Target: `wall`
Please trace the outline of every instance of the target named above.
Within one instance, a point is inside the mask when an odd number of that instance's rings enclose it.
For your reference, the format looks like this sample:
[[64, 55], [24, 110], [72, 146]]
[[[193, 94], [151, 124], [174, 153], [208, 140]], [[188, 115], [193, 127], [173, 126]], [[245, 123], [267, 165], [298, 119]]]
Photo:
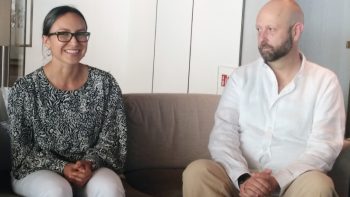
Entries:
[[165, 0], [130, 0], [126, 1], [120, 0], [102, 0], [97, 4], [92, 0], [78, 0], [74, 1], [66, 0], [36, 0], [34, 5], [33, 36], [33, 47], [27, 49], [26, 74], [45, 64], [42, 53], [41, 35], [43, 18], [51, 8], [57, 5], [67, 4], [75, 6], [82, 11], [86, 18], [91, 34], [88, 51], [83, 61], [88, 64], [111, 72], [117, 79], [124, 93], [139, 92], [180, 92], [217, 93], [218, 70], [221, 65], [234, 67], [238, 65], [241, 28], [242, 6], [243, 0], [232, 1], [228, 0], [215, 1], [207, 0], [179, 0], [175, 1]]
[[[1, 0], [0, 5], [0, 25], [1, 29], [0, 34], [0, 46], [9, 46], [10, 42], [10, 17], [11, 5], [11, 1], [9, 0]], [[1, 62], [1, 58], [0, 60]]]
[[241, 64], [242, 65], [244, 65], [249, 63], [255, 60], [260, 56], [257, 45], [257, 34], [255, 24], [256, 26], [256, 16], [260, 9], [268, 0], [245, 0], [244, 20], [242, 41]]
[[220, 65], [227, 65], [233, 67], [238, 65], [241, 29], [242, 7], [242, 1], [236, 1], [226, 0], [218, 1], [204, 0], [198, 1], [180, 0], [176, 1], [162, 0], [152, 0], [145, 3], [139, 0], [130, 0], [129, 32], [128, 53], [128, 71], [133, 74], [133, 78], [126, 78], [126, 84], [130, 92], [181, 92], [204, 93], [217, 93], [218, 69]]
[[242, 18], [243, 0], [222, 0], [218, 1], [206, 0], [201, 0], [199, 1], [195, 1], [194, 10], [191, 57], [190, 62], [189, 92], [200, 93], [220, 93], [221, 74], [225, 74], [229, 75], [233, 68], [239, 65], [241, 38]]
[[124, 76], [124, 83], [122, 84], [122, 88], [124, 92], [152, 92], [153, 74], [154, 46], [155, 35], [156, 17], [156, 6], [157, 0], [140, 1], [136, 0], [129, 0], [130, 4], [130, 12], [127, 18], [128, 23], [129, 27], [127, 45], [127, 62], [123, 71]]
[[346, 49], [346, 41], [350, 39], [350, 27], [349, 23], [350, 13], [350, 0], [339, 0], [335, 3], [327, 0], [307, 0], [309, 1], [298, 0], [304, 11], [305, 19], [305, 29], [301, 41], [300, 47], [308, 59], [330, 69], [337, 74], [339, 80], [344, 94], [344, 101], [347, 106], [349, 95], [350, 71], [350, 49]]

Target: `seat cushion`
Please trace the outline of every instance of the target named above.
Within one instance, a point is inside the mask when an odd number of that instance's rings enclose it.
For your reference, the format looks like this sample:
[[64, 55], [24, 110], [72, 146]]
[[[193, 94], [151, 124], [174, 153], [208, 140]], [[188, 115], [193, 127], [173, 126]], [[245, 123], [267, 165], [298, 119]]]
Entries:
[[182, 197], [182, 173], [184, 169], [148, 169], [146, 170], [140, 170], [132, 172], [126, 173], [125, 175], [127, 183], [136, 189], [152, 196], [163, 197]]
[[4, 192], [0, 191], [0, 196], [3, 197], [20, 197], [18, 195], [8, 192]]
[[129, 184], [128, 184], [124, 178], [122, 178], [122, 182], [125, 190], [125, 195], [128, 197], [152, 197], [152, 196], [140, 191], [133, 187]]

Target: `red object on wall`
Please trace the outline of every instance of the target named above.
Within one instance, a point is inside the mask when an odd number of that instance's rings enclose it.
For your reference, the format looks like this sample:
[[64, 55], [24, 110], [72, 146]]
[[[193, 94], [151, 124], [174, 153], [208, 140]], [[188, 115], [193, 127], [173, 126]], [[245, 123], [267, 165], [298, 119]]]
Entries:
[[227, 83], [227, 81], [229, 78], [229, 76], [225, 74], [222, 74], [221, 77], [221, 87], [225, 87]]

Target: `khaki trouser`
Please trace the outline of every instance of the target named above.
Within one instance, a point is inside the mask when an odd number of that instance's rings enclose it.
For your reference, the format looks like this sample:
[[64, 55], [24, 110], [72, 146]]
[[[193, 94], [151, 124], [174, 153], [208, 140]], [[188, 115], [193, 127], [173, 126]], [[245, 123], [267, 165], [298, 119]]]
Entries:
[[[183, 174], [183, 197], [238, 197], [240, 192], [236, 189], [223, 167], [214, 161], [210, 160], [198, 160], [191, 163], [185, 170]], [[284, 193], [282, 197], [337, 197], [332, 180], [324, 173], [317, 171], [309, 171], [304, 173], [294, 180]]]

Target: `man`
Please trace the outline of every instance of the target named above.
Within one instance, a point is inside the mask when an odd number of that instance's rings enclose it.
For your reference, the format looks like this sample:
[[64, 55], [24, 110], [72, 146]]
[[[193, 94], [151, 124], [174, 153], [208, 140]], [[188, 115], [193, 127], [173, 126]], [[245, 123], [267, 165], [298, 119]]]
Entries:
[[262, 197], [276, 195], [299, 197], [330, 196], [337, 196], [332, 180], [325, 174], [332, 166], [342, 147], [345, 123], [345, 112], [341, 88], [335, 73], [308, 61], [300, 51], [298, 45], [303, 29], [303, 12], [297, 3], [292, 0], [270, 0], [260, 11], [257, 17], [256, 24], [259, 51], [262, 57], [256, 61], [248, 65], [240, 67], [233, 72], [223, 93], [215, 117], [215, 124], [209, 140], [209, 150], [214, 161], [210, 160], [201, 160], [195, 161], [188, 166], [183, 175], [183, 191], [185, 197], [204, 196], [223, 196]]

